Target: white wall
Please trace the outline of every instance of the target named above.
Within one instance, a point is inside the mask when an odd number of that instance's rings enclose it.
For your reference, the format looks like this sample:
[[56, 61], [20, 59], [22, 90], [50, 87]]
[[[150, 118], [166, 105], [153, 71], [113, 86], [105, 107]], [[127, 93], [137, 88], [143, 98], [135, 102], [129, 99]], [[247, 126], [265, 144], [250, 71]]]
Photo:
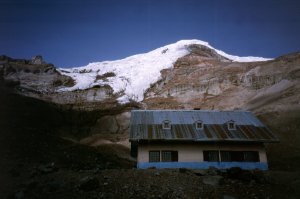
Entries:
[[258, 145], [260, 144], [254, 145], [231, 145], [225, 144], [219, 145], [195, 144], [173, 143], [157, 144], [153, 144], [149, 143], [147, 144], [139, 144], [137, 161], [140, 162], [149, 162], [149, 151], [156, 150], [167, 150], [178, 151], [178, 161], [181, 162], [202, 162], [203, 160], [203, 151], [206, 150], [219, 150], [242, 151], [257, 151], [259, 152], [259, 156], [260, 162], [267, 163], [267, 159], [265, 150], [263, 145]]

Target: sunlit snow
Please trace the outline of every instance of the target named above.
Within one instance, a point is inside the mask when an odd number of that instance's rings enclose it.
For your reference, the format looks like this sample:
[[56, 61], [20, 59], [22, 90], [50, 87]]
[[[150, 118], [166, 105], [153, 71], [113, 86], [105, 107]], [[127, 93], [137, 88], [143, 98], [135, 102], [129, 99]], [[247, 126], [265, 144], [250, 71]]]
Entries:
[[[155, 83], [161, 78], [160, 73], [161, 69], [171, 68], [178, 58], [182, 57], [189, 54], [188, 45], [195, 44], [203, 45], [215, 50], [219, 54], [233, 61], [240, 62], [266, 61], [271, 59], [269, 59], [258, 57], [240, 57], [226, 54], [222, 51], [213, 48], [206, 42], [199, 40], [182, 40], [175, 43], [159, 48], [147, 53], [135, 55], [120, 60], [99, 62], [91, 63], [85, 66], [67, 69], [60, 69], [59, 71], [63, 74], [72, 77], [76, 83], [73, 87], [67, 87], [59, 89], [60, 92], [67, 91], [71, 91], [79, 89], [86, 89], [98, 85], [110, 85], [115, 93], [118, 93], [122, 96], [118, 98], [119, 103], [123, 104], [129, 102], [130, 99], [137, 101], [143, 101], [144, 92], [149, 88], [151, 83]], [[96, 81], [96, 76], [105, 74], [112, 71], [116, 76], [108, 77], [107, 81], [99, 80]]]

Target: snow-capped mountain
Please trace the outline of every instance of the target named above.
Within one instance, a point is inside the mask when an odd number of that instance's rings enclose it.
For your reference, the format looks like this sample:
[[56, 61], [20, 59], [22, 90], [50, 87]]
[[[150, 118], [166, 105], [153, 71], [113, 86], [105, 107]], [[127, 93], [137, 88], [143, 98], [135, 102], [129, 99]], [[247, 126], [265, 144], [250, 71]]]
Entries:
[[[36, 168], [43, 168], [48, 165], [43, 163], [46, 159], [57, 162], [56, 166], [73, 167], [75, 161], [61, 161], [61, 157], [74, 157], [74, 152], [78, 151], [85, 163], [95, 163], [95, 168], [107, 168], [107, 161], [112, 162], [112, 169], [126, 164], [126, 168], [131, 168], [134, 163], [128, 162], [129, 158], [123, 145], [128, 146], [128, 131], [132, 109], [146, 109], [150, 110], [177, 109], [190, 110], [194, 109], [209, 110], [250, 110], [267, 124], [280, 138], [280, 147], [268, 145], [268, 152], [272, 154], [269, 159], [273, 164], [274, 168], [282, 168], [285, 176], [287, 164], [291, 171], [297, 171], [299, 159], [295, 154], [299, 148], [300, 94], [300, 52], [291, 53], [278, 57], [271, 61], [249, 63], [240, 61], [261, 61], [265, 59], [232, 57], [203, 45], [191, 45], [201, 41], [182, 41], [177, 43], [163, 47], [148, 53], [133, 56], [122, 60], [106, 62], [94, 63], [84, 67], [58, 71], [55, 66], [44, 61], [41, 56], [34, 57], [30, 60], [13, 58], [0, 54], [0, 117], [1, 139], [10, 141], [0, 147], [14, 159], [7, 159], [14, 168], [19, 168], [18, 163], [27, 163], [20, 171]], [[139, 103], [118, 104], [116, 98], [122, 103], [132, 95], [143, 99], [143, 90], [149, 87], [150, 82], [154, 82], [145, 93], [143, 101]], [[118, 156], [123, 159], [94, 158], [99, 156], [99, 148], [84, 148], [83, 144], [110, 150], [101, 150], [106, 157]], [[41, 165], [36, 164], [41, 156]], [[78, 162], [78, 168], [85, 165]], [[18, 156], [14, 155], [19, 151], [23, 151]], [[68, 178], [70, 173], [66, 169]], [[26, 180], [22, 175], [20, 179]], [[37, 174], [35, 181], [39, 179]], [[124, 92], [115, 93], [119, 90]], [[89, 88], [80, 90], [79, 88]], [[277, 160], [286, 160], [281, 162]]]
[[[86, 66], [72, 68], [70, 69], [60, 69], [60, 72], [64, 75], [72, 77], [75, 81], [75, 85], [71, 87], [65, 87], [58, 90], [59, 92], [87, 89], [97, 85], [101, 86], [108, 85], [112, 88], [114, 93], [120, 96], [118, 99], [119, 103], [127, 103], [130, 99], [134, 99], [136, 101], [143, 101], [144, 93], [150, 86], [150, 85], [156, 82], [160, 79], [160, 71], [167, 68], [171, 68], [178, 58], [182, 57], [190, 53], [189, 46], [194, 44], [201, 45], [213, 50], [218, 54], [234, 62], [243, 62], [266, 61], [271, 59], [259, 57], [240, 57], [227, 54], [220, 50], [215, 49], [206, 42], [199, 40], [182, 40], [175, 43], [161, 47], [147, 53], [135, 55], [120, 60], [112, 61], [107, 61], [91, 63]], [[96, 78], [101, 76], [108, 76], [104, 79]]]

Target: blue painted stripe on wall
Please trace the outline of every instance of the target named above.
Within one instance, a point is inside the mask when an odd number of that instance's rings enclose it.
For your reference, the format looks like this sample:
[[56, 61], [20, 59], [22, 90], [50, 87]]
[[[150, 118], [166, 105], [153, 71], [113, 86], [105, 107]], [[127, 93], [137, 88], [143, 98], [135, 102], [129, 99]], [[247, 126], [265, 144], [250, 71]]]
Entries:
[[161, 168], [179, 168], [200, 169], [207, 169], [210, 167], [214, 167], [220, 169], [227, 169], [233, 167], [239, 167], [246, 170], [258, 169], [263, 170], [268, 170], [268, 165], [267, 163], [255, 162], [143, 162], [141, 163], [137, 163], [137, 168], [143, 169], [152, 168], [150, 167]]

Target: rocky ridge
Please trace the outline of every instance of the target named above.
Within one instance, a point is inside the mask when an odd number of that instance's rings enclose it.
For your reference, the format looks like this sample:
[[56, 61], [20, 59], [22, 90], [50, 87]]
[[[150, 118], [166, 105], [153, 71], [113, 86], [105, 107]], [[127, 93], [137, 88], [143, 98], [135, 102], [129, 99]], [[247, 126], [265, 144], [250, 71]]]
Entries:
[[[1, 127], [0, 164], [0, 183], [6, 186], [0, 187], [0, 197], [9, 195], [10, 198], [36, 198], [57, 196], [57, 198], [113, 198], [115, 193], [122, 198], [139, 197], [168, 198], [221, 198], [296, 198], [300, 195], [298, 190], [299, 180], [300, 150], [299, 146], [300, 92], [299, 80], [300, 76], [300, 53], [288, 54], [269, 61], [249, 62], [235, 62], [221, 55], [217, 51], [202, 45], [189, 45], [189, 53], [177, 59], [173, 66], [160, 71], [161, 78], [144, 91], [144, 100], [139, 102], [132, 101], [126, 104], [119, 104], [117, 99], [122, 95], [114, 92], [110, 85], [95, 85], [87, 89], [58, 92], [60, 88], [71, 88], [76, 84], [75, 80], [59, 71], [51, 64], [45, 63], [40, 55], [31, 60], [13, 59], [6, 56], [0, 56], [0, 123]], [[151, 170], [143, 171], [132, 169], [135, 160], [129, 156], [128, 129], [130, 112], [132, 108], [144, 109], [216, 109], [223, 110], [242, 109], [251, 110], [270, 127], [280, 140], [280, 144], [267, 146], [270, 169], [271, 178], [265, 182], [256, 182], [256, 177], [246, 172], [245, 177], [250, 180], [236, 179], [221, 173], [205, 174], [184, 170], [177, 171]], [[111, 72], [95, 75], [97, 80], [105, 82], [117, 75]], [[192, 186], [186, 186], [188, 179], [192, 179]], [[87, 73], [90, 71], [82, 69], [81, 73]]]
[[[66, 75], [67, 71], [63, 72], [59, 71], [51, 64], [44, 62], [41, 56], [36, 56], [31, 60], [13, 59], [6, 56], [0, 56], [0, 77], [5, 85], [18, 94], [35, 98], [58, 105], [67, 110], [71, 110], [87, 113], [83, 115], [90, 115], [89, 120], [79, 119], [85, 121], [81, 130], [83, 134], [88, 136], [102, 134], [120, 134], [126, 137], [130, 115], [129, 110], [133, 108], [164, 109], [208, 109], [227, 110], [242, 109], [253, 110], [257, 115], [281, 111], [298, 110], [300, 106], [299, 102], [300, 96], [299, 88], [300, 54], [295, 53], [279, 57], [270, 61], [248, 62], [235, 62], [219, 54], [216, 50], [200, 44], [190, 44], [188, 54], [176, 60], [173, 67], [160, 70], [161, 77], [158, 81], [153, 83], [144, 93], [144, 100], [136, 103], [133, 98], [128, 104], [120, 104], [118, 100], [122, 93], [115, 93], [109, 84], [95, 85], [86, 89], [60, 92], [60, 89], [74, 86], [76, 80]], [[116, 77], [112, 71], [95, 77], [103, 83], [109, 78]], [[88, 69], [82, 68], [78, 73], [89, 73]], [[75, 114], [77, 118], [82, 118], [81, 114]], [[85, 139], [84, 135], [78, 138]]]
[[210, 55], [203, 56], [195, 51], [190, 54], [179, 59], [177, 61], [172, 69], [167, 69], [162, 71], [162, 79], [145, 92], [145, 98], [144, 102], [148, 108], [168, 108], [158, 102], [162, 101], [167, 102], [167, 105], [173, 108], [194, 109], [192, 108], [226, 110], [239, 109], [256, 110], [265, 104], [258, 98], [264, 98], [268, 96], [272, 98], [276, 95], [282, 95], [282, 92], [288, 92], [288, 90], [293, 90], [293, 98], [285, 106], [298, 106], [299, 94], [298, 78], [299, 68], [300, 54], [298, 53], [280, 57], [271, 61], [243, 63], [224, 61]]

